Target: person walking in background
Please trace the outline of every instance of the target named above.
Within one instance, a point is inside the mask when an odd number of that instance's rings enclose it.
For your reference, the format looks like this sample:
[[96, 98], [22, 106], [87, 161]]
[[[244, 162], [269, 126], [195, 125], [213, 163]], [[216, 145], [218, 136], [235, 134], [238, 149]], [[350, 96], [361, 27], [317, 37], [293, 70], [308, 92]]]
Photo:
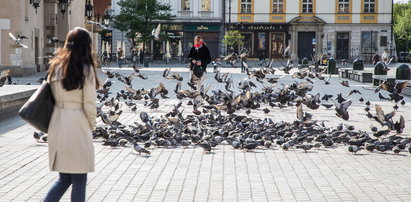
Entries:
[[137, 50], [133, 48], [132, 51], [132, 56], [133, 66], [134, 68], [138, 66], [138, 54]]
[[95, 156], [93, 143], [92, 131], [95, 127], [96, 123], [96, 90], [99, 84], [96, 74], [96, 64], [91, 52], [91, 38], [87, 30], [77, 27], [69, 31], [66, 38], [64, 47], [58, 50], [57, 55], [50, 62], [50, 67], [47, 80], [50, 84], [52, 93], [55, 99], [55, 105], [48, 129], [48, 138], [49, 166], [51, 170], [59, 172], [59, 179], [54, 184], [48, 192], [45, 198], [44, 202], [53, 202], [58, 201], [72, 184], [71, 201], [80, 202], [85, 201], [87, 177], [87, 173], [95, 170]]
[[140, 64], [143, 64], [144, 56], [144, 51], [142, 50], [140, 50], [139, 56]]
[[200, 89], [204, 80], [204, 74], [206, 71], [207, 65], [212, 61], [209, 50], [206, 44], [200, 36], [196, 36], [194, 39], [194, 46], [191, 48], [189, 53], [187, 57], [190, 62], [191, 77], [190, 80], [189, 85], [195, 90]]
[[241, 72], [244, 73], [245, 71], [245, 67], [244, 63], [248, 63], [247, 62], [248, 51], [243, 45], [240, 51], [240, 58], [241, 68]]
[[118, 50], [117, 54], [119, 66], [119, 68], [122, 68], [122, 66], [124, 58], [124, 53], [121, 47], [118, 49]]
[[377, 53], [379, 52], [376, 52], [373, 57], [372, 60], [373, 64], [376, 65], [376, 63], [380, 62], [381, 60], [381, 58], [379, 54]]

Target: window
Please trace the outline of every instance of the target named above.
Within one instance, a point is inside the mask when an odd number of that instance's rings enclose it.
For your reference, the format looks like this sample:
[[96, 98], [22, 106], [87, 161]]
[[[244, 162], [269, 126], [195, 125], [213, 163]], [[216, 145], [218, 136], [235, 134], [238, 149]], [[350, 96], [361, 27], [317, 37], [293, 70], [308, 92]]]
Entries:
[[350, 3], [349, 1], [351, 0], [339, 0], [338, 7], [339, 5], [338, 10], [338, 12], [341, 13], [349, 13], [349, 7]]
[[201, 7], [201, 11], [211, 11], [211, 0], [202, 0]]
[[283, 10], [284, 1], [283, 3], [284, 0], [273, 0], [273, 11], [271, 12], [276, 13], [281, 13], [285, 12]]
[[380, 46], [387, 46], [387, 36], [381, 36], [380, 39]]
[[183, 11], [189, 11], [190, 9], [190, 0], [182, 0], [181, 3], [181, 7]]
[[377, 37], [377, 33], [373, 31], [363, 31], [365, 32], [361, 32], [361, 48], [362, 53], [374, 53], [377, 49], [376, 45]]
[[251, 13], [252, 4], [252, 0], [241, 0], [241, 13]]
[[375, 11], [375, 0], [364, 0], [364, 13], [374, 13]]
[[313, 13], [313, 0], [303, 0], [302, 5], [302, 13]]

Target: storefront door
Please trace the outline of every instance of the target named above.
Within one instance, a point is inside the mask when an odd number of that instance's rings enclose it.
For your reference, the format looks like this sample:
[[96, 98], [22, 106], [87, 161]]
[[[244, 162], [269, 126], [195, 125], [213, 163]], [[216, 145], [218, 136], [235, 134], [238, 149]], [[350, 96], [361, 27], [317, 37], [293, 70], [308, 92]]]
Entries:
[[310, 60], [311, 60], [312, 56], [314, 56], [314, 50], [315, 44], [312, 43], [315, 42], [316, 44], [315, 33], [316, 32], [298, 32], [298, 57], [300, 61], [305, 57], [306, 58]]
[[340, 32], [338, 33], [337, 34], [337, 41], [336, 58], [339, 59], [348, 59], [349, 55], [349, 33], [347, 32]]
[[270, 54], [271, 58], [275, 59], [279, 59], [282, 58], [283, 51], [285, 48], [284, 41], [284, 37], [285, 39], [284, 33], [271, 33], [270, 42]]

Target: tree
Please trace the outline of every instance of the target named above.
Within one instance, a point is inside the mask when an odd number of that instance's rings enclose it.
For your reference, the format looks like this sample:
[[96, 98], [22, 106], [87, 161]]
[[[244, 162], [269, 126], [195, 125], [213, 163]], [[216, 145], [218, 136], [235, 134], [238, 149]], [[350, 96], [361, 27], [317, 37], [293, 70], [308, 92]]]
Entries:
[[397, 50], [405, 50], [409, 47], [407, 47], [408, 41], [411, 41], [411, 2], [404, 4], [394, 4], [393, 18], [394, 24], [394, 33], [397, 44]]
[[240, 46], [244, 45], [243, 39], [244, 41], [244, 36], [237, 30], [233, 30], [228, 32], [227, 33], [224, 37], [223, 42], [227, 47], [232, 47], [236, 45], [240, 45]]
[[[172, 20], [175, 16], [170, 14], [171, 6], [168, 4], [159, 3], [157, 0], [122, 0], [117, 4], [121, 7], [120, 14], [114, 17], [113, 22], [113, 27], [120, 30], [120, 31], [127, 32], [126, 37], [132, 41], [133, 46], [135, 42], [143, 42], [143, 50], [145, 50], [146, 43], [153, 39], [153, 37], [151, 34], [152, 30], [156, 27], [158, 23]], [[140, 37], [136, 38], [138, 32]]]

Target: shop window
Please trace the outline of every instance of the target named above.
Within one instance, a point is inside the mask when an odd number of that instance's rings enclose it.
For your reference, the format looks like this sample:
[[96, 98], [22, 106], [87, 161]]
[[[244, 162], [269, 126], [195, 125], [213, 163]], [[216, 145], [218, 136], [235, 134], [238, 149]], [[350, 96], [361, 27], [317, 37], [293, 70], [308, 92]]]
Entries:
[[365, 32], [361, 32], [361, 49], [362, 53], [373, 53], [377, 50], [376, 45], [377, 37], [377, 33], [372, 31], [363, 31]]
[[241, 0], [241, 13], [251, 13], [252, 11], [252, 0]]
[[267, 49], [264, 47], [266, 47], [265, 45], [266, 41], [266, 37], [265, 32], [262, 32], [258, 33], [258, 48], [259, 50], [263, 50]]
[[190, 9], [190, 0], [182, 0], [181, 3], [181, 7], [183, 11], [189, 11]]
[[273, 0], [273, 11], [271, 12], [276, 13], [282, 13], [285, 11], [283, 10], [284, 4], [284, 0]]
[[387, 46], [387, 36], [381, 36], [380, 39], [380, 46]]
[[364, 13], [374, 13], [375, 11], [375, 0], [364, 0]]
[[339, 0], [338, 5], [338, 12], [341, 13], [349, 13], [350, 0]]
[[302, 13], [313, 13], [313, 0], [303, 0], [302, 3]]
[[201, 11], [211, 11], [211, 0], [202, 0], [201, 3]]

